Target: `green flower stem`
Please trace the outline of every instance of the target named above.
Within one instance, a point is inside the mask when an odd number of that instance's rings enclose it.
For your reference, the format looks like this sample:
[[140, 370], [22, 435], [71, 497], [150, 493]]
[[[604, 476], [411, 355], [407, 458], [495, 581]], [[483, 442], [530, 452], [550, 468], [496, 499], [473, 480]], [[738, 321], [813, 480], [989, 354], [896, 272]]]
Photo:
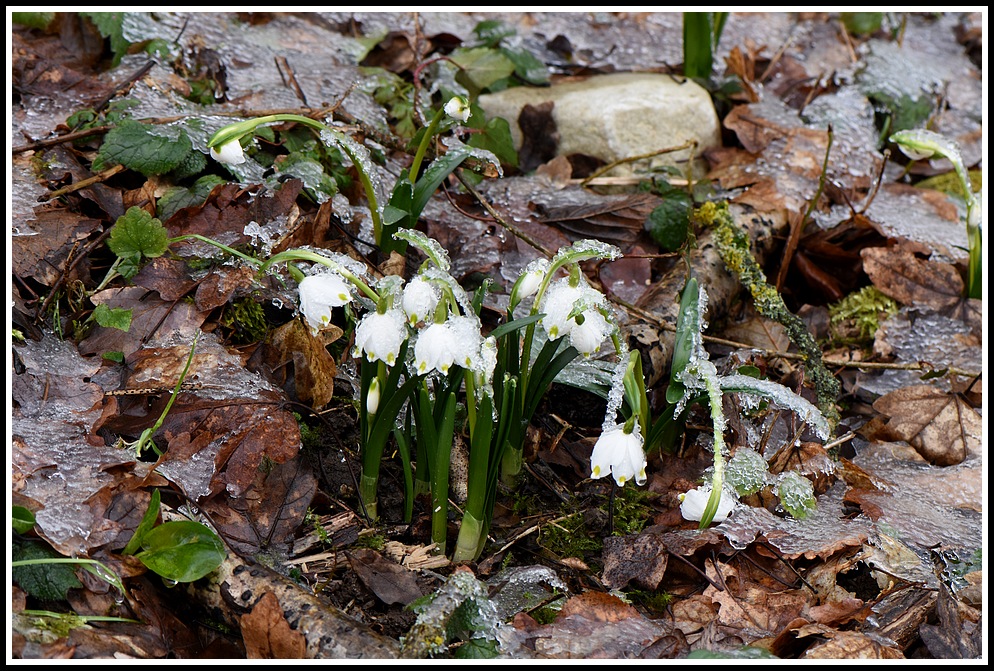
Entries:
[[215, 240], [198, 234], [183, 235], [167, 240], [167, 244], [171, 245], [176, 242], [180, 242], [189, 239], [195, 239], [212, 245], [228, 253], [238, 257], [254, 265], [259, 266], [264, 265], [261, 261], [236, 250]]
[[416, 153], [412, 164], [410, 168], [409, 177], [411, 183], [416, 185], [421, 166], [429, 144], [442, 119], [445, 115], [444, 109], [439, 109], [435, 114], [425, 131]]
[[[180, 375], [165, 407], [155, 423], [152, 427], [145, 429], [133, 446], [136, 456], [140, 456], [146, 444], [150, 442], [151, 438], [162, 425], [166, 417], [170, 411], [183, 383], [187, 377], [194, 355], [200, 333], [199, 330], [193, 341], [185, 366]], [[161, 456], [161, 453], [152, 442], [153, 449]]]
[[725, 448], [724, 435], [725, 420], [722, 408], [722, 392], [712, 364], [702, 362], [704, 370], [699, 369], [706, 388], [711, 414], [714, 439], [713, 449], [714, 455], [714, 467], [712, 479], [712, 491], [698, 528], [704, 529], [710, 526], [719, 505], [722, 493], [724, 474], [724, 452]]
[[[968, 284], [968, 297], [980, 299], [983, 295], [982, 280], [982, 233], [979, 225], [968, 225], [969, 257]], [[968, 201], [968, 220], [970, 219], [971, 205], [979, 208], [975, 198]]]
[[218, 130], [208, 143], [208, 148], [221, 146], [230, 141], [238, 139], [254, 131], [256, 127], [264, 124], [285, 121], [296, 122], [307, 126], [321, 133], [327, 131], [336, 141], [339, 147], [349, 157], [357, 171], [366, 194], [372, 219], [375, 239], [379, 245], [383, 227], [376, 193], [370, 178], [363, 167], [364, 161], [344, 139], [344, 134], [340, 131], [309, 117], [295, 114], [274, 114], [246, 120]]
[[456, 544], [453, 555], [453, 562], [467, 562], [475, 560], [480, 553], [482, 543], [484, 524], [482, 520], [467, 510], [462, 518]]
[[363, 468], [359, 483], [359, 494], [365, 514], [369, 520], [375, 521], [378, 515], [377, 510], [377, 491], [379, 467], [379, 461], [377, 460], [375, 466], [371, 469], [367, 469], [367, 465], [364, 460]]
[[299, 260], [316, 262], [331, 268], [349, 280], [368, 297], [375, 302], [379, 302], [380, 296], [361, 279], [342, 265], [325, 256], [308, 250], [298, 249], [293, 249], [276, 254], [261, 265], [260, 272], [265, 272], [268, 268], [277, 263]]

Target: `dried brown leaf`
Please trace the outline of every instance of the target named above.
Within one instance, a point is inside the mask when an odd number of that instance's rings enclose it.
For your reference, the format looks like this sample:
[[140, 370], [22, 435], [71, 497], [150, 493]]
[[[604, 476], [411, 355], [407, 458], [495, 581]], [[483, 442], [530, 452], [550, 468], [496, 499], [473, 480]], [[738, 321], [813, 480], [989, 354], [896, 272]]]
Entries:
[[250, 659], [304, 659], [306, 651], [306, 640], [303, 634], [292, 629], [286, 619], [277, 597], [272, 591], [266, 591], [253, 607], [251, 611], [240, 617], [241, 631], [246, 650], [246, 657]]
[[877, 399], [873, 404], [874, 410], [888, 417], [886, 426], [893, 440], [902, 440], [912, 445], [925, 460], [934, 465], [947, 466], [958, 464], [963, 461], [968, 452], [980, 452], [983, 426], [981, 416], [959, 395], [945, 392], [928, 385], [917, 385], [899, 389]]
[[[825, 640], [810, 647], [803, 655], [803, 659], [837, 659], [841, 660], [864, 659], [905, 659], [904, 655], [899, 649], [885, 645], [878, 637], [873, 637], [859, 632], [839, 631], [828, 627], [824, 627], [818, 630], [818, 637]], [[809, 627], [804, 631], [808, 634]]]
[[875, 286], [883, 293], [903, 304], [933, 307], [937, 310], [949, 310], [959, 303], [963, 293], [963, 280], [956, 268], [950, 264], [919, 258], [915, 253], [915, 247], [900, 244], [891, 248], [872, 247], [862, 250], [863, 268]]
[[557, 618], [566, 618], [572, 615], [579, 615], [590, 621], [603, 622], [617, 622], [628, 618], [641, 617], [639, 611], [616, 596], [605, 592], [588, 591], [571, 598], [563, 605]]
[[351, 566], [362, 581], [381, 601], [387, 604], [399, 604], [406, 605], [423, 596], [414, 572], [382, 557], [378, 552], [368, 548], [357, 548], [346, 553]]
[[[11, 270], [15, 276], [25, 279], [32, 279], [45, 286], [51, 286], [70, 262], [72, 256], [92, 233], [100, 228], [99, 220], [82, 217], [65, 209], [53, 207], [40, 207], [35, 209], [35, 219], [17, 226], [21, 234], [10, 237], [10, 248]], [[78, 279], [78, 269], [68, 279]]]
[[604, 539], [603, 561], [604, 565], [602, 580], [606, 586], [616, 589], [622, 589], [632, 580], [646, 589], [655, 590], [662, 581], [668, 562], [668, 554], [660, 534], [650, 533], [643, 533], [638, 535], [624, 536], [610, 536]]
[[333, 398], [337, 366], [335, 360], [327, 350], [327, 346], [340, 338], [343, 332], [340, 328], [333, 326], [320, 332], [316, 337], [301, 320], [294, 319], [273, 331], [271, 335], [272, 345], [278, 353], [279, 360], [274, 369], [280, 369], [286, 361], [293, 361], [295, 395], [302, 402], [311, 404], [317, 411], [324, 408]]

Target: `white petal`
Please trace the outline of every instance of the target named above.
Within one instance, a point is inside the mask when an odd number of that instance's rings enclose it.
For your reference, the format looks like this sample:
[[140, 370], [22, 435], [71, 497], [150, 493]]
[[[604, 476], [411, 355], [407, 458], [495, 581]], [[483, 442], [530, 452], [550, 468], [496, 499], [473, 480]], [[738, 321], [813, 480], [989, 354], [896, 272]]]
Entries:
[[235, 139], [229, 141], [218, 148], [211, 148], [210, 153], [213, 158], [219, 162], [231, 165], [237, 165], [245, 162], [246, 160], [241, 146], [239, 140]]
[[358, 352], [365, 352], [367, 360], [372, 361], [381, 360], [391, 366], [395, 363], [401, 347], [407, 336], [405, 315], [398, 309], [392, 308], [382, 314], [375, 312], [368, 313], [360, 322], [356, 329], [355, 336], [355, 347]]
[[351, 301], [350, 284], [340, 276], [331, 272], [325, 272], [305, 277], [298, 286], [299, 299], [301, 312], [305, 317], [312, 330], [317, 331], [327, 326], [330, 322], [333, 308], [343, 306]]
[[610, 331], [610, 326], [601, 313], [593, 308], [583, 312], [583, 323], [574, 325], [569, 332], [570, 344], [582, 354], [588, 356], [598, 351], [601, 344]]
[[[685, 519], [693, 521], [701, 521], [712, 491], [711, 487], [706, 485], [689, 491], [681, 496], [681, 514]], [[736, 504], [736, 497], [726, 489], [722, 489], [718, 507], [712, 522], [719, 523], [726, 519]]]
[[417, 276], [404, 288], [402, 306], [412, 326], [427, 318], [437, 305], [441, 292], [431, 283]]

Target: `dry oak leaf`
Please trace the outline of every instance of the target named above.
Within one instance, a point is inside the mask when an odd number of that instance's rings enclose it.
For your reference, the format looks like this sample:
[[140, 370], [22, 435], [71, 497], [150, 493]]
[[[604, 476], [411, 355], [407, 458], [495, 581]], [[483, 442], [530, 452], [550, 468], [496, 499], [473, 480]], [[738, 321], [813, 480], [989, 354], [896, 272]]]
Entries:
[[981, 452], [982, 418], [960, 395], [947, 393], [928, 385], [916, 385], [899, 389], [882, 396], [873, 403], [873, 409], [889, 418], [885, 426], [893, 439], [906, 441], [929, 463], [940, 466], [948, 466], [961, 463], [969, 452]]
[[370, 548], [357, 548], [346, 553], [350, 565], [365, 585], [382, 601], [387, 604], [399, 604], [406, 605], [423, 596], [415, 575], [411, 570], [385, 558]]
[[271, 338], [272, 345], [280, 355], [279, 368], [287, 361], [293, 361], [295, 393], [301, 402], [310, 403], [316, 411], [323, 408], [332, 400], [337, 369], [335, 360], [327, 350], [327, 346], [341, 337], [343, 333], [341, 329], [333, 325], [316, 335], [312, 335], [309, 328], [298, 319], [294, 319], [273, 331]]
[[247, 659], [304, 659], [306, 650], [306, 640], [304, 635], [291, 629], [275, 594], [270, 591], [263, 594], [249, 613], [241, 616], [240, 623]]
[[961, 300], [964, 286], [962, 278], [954, 265], [921, 258], [915, 253], [922, 249], [913, 243], [904, 242], [894, 247], [872, 247], [861, 250], [863, 268], [875, 286], [883, 293], [905, 305], [929, 306], [941, 311], [951, 309]]

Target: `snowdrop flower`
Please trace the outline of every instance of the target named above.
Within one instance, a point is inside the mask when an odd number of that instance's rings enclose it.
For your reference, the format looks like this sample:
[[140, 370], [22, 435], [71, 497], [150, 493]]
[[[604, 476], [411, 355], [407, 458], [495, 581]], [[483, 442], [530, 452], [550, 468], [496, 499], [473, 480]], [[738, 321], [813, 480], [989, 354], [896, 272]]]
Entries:
[[451, 118], [466, 123], [471, 115], [471, 109], [469, 103], [464, 97], [458, 96], [454, 96], [445, 104], [444, 109], [445, 113]]
[[408, 317], [409, 322], [412, 326], [425, 319], [433, 312], [439, 300], [440, 292], [435, 285], [419, 276], [411, 280], [404, 289], [403, 294], [402, 306]]
[[[680, 495], [681, 504], [680, 508], [683, 518], [690, 521], [701, 521], [713, 488], [709, 485], [705, 485]], [[726, 489], [722, 488], [719, 504], [713, 520], [716, 524], [726, 520], [736, 503], [736, 497]]]
[[584, 288], [580, 286], [572, 287], [566, 279], [561, 279], [550, 285], [545, 295], [541, 311], [545, 313], [542, 323], [550, 339], [554, 340], [568, 334], [570, 330], [577, 323], [572, 319], [568, 318], [575, 304], [584, 294]]
[[246, 161], [242, 148], [237, 138], [224, 143], [217, 148], [210, 148], [210, 155], [216, 160], [221, 163], [231, 165], [238, 165]]
[[361, 320], [355, 331], [355, 342], [354, 353], [357, 357], [362, 351], [370, 362], [380, 360], [391, 366], [395, 363], [401, 347], [407, 337], [406, 328], [406, 319], [404, 314], [399, 308], [391, 308], [383, 312], [370, 312]]
[[419, 335], [415, 345], [414, 363], [417, 374], [426, 374], [435, 369], [446, 375], [451, 366], [455, 361], [456, 351], [458, 347], [458, 342], [454, 332], [447, 323], [433, 323], [423, 330]]
[[529, 298], [537, 292], [548, 270], [549, 262], [544, 259], [537, 259], [529, 264], [519, 276], [512, 291], [516, 302]]
[[645, 469], [647, 462], [643, 449], [643, 441], [638, 422], [634, 422], [631, 433], [625, 433], [625, 425], [619, 424], [611, 427], [602, 432], [595, 444], [591, 457], [591, 477], [597, 479], [612, 473], [618, 485], [623, 486], [628, 480], [635, 478], [637, 484], [641, 485], [646, 482]]
[[570, 344], [586, 357], [588, 357], [599, 349], [606, 336], [611, 332], [611, 325], [596, 308], [586, 309], [582, 314], [582, 323], [574, 325], [569, 331]]
[[453, 360], [457, 364], [467, 369], [474, 370], [480, 369], [482, 365], [481, 356], [481, 349], [483, 342], [479, 321], [468, 316], [453, 316], [446, 323], [454, 338], [455, 344]]
[[305, 277], [298, 286], [300, 309], [314, 333], [330, 325], [332, 308], [343, 306], [350, 302], [352, 298], [349, 283], [338, 274], [331, 272], [324, 272]]

